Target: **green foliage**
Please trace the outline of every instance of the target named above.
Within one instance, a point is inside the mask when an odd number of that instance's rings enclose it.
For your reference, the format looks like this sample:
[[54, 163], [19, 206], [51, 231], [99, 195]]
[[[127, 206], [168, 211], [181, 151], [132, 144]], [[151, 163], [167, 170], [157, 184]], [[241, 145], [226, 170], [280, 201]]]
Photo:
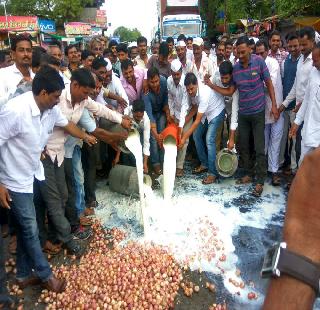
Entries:
[[[7, 0], [7, 13], [12, 15], [25, 16], [29, 15], [52, 19], [61, 24], [65, 22], [75, 21], [79, 20], [82, 10], [87, 4], [92, 4], [94, 0]], [[3, 9], [2, 7], [0, 13], [3, 14]]]
[[127, 28], [123, 26], [120, 26], [114, 31], [113, 36], [119, 36], [121, 41], [124, 42], [124, 41], [129, 42], [131, 42], [136, 41], [139, 36], [141, 36], [141, 32], [136, 28], [132, 29]]

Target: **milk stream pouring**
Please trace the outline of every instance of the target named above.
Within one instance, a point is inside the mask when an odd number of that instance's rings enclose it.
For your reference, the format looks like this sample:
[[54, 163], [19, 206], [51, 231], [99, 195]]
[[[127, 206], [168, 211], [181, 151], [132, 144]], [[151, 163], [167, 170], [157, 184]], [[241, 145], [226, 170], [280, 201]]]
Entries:
[[145, 213], [145, 203], [143, 179], [144, 178], [143, 173], [143, 158], [142, 145], [141, 145], [139, 132], [137, 130], [133, 130], [129, 133], [128, 137], [125, 142], [126, 147], [131, 151], [135, 158], [138, 178], [139, 187], [139, 191], [141, 210], [141, 216], [143, 223], [142, 223], [145, 230], [145, 226], [147, 223], [147, 221]]

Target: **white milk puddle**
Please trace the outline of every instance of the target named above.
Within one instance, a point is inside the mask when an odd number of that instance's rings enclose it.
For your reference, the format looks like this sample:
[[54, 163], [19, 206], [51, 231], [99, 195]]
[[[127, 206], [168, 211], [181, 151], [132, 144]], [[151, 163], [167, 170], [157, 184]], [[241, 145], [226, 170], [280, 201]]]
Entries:
[[[106, 187], [97, 190], [97, 198], [101, 206], [96, 213], [106, 227], [117, 227], [126, 231], [128, 240], [133, 239], [143, 242], [152, 242], [166, 247], [183, 266], [188, 265], [193, 271], [198, 269], [222, 276], [225, 288], [240, 302], [248, 302], [247, 294], [256, 290], [246, 284], [244, 288], [240, 290], [239, 285], [246, 280], [236, 274], [239, 259], [235, 252], [232, 236], [237, 236], [241, 227], [247, 227], [263, 229], [269, 224], [282, 225], [272, 218], [284, 210], [285, 197], [281, 189], [276, 188], [266, 185], [262, 199], [251, 201], [247, 200], [248, 187], [235, 186], [235, 181], [231, 179], [225, 180], [218, 184], [203, 186], [200, 180], [188, 175], [178, 181], [173, 192], [177, 149], [175, 145], [166, 145], [163, 184], [164, 200], [161, 190], [152, 191], [150, 187], [143, 185], [143, 171], [142, 150], [139, 135], [132, 135], [127, 139], [126, 144], [136, 158], [139, 181], [140, 203], [137, 199], [112, 192]], [[136, 210], [141, 207], [144, 226], [144, 236], [141, 235], [141, 229], [136, 218]], [[250, 301], [250, 306], [261, 304], [263, 296], [254, 301]]]

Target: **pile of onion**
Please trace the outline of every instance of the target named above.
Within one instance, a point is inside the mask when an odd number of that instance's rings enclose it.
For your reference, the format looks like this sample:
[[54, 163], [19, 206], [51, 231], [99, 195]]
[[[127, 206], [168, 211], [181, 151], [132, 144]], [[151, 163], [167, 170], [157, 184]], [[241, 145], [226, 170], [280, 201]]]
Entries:
[[47, 305], [46, 309], [82, 310], [96, 309], [118, 310], [123, 309], [129, 310], [134, 309], [141, 310], [145, 309], [164, 310], [173, 308], [175, 299], [182, 279], [182, 272], [179, 266], [172, 256], [164, 249], [158, 246], [147, 244], [141, 244], [134, 242], [130, 242], [122, 246], [118, 245], [125, 236], [123, 232], [116, 229], [108, 231], [111, 237], [106, 239], [105, 232], [100, 224], [96, 223], [93, 227], [95, 234], [89, 246], [88, 253], [81, 258], [79, 264], [63, 265], [54, 268], [54, 272], [57, 277], [66, 279], [68, 284], [65, 292], [58, 294], [44, 290], [38, 302], [45, 302]]

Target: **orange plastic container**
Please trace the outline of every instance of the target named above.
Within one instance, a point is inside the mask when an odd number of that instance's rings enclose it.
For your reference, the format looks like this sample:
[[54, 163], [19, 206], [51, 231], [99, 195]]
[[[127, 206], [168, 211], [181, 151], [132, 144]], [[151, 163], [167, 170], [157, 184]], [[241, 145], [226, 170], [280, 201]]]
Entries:
[[180, 142], [179, 139], [181, 138], [178, 135], [178, 126], [175, 124], [170, 124], [162, 131], [161, 136], [162, 134], [163, 143], [165, 143], [165, 140], [169, 138], [169, 137], [174, 138], [175, 142], [176, 140], [176, 145], [178, 146]]

